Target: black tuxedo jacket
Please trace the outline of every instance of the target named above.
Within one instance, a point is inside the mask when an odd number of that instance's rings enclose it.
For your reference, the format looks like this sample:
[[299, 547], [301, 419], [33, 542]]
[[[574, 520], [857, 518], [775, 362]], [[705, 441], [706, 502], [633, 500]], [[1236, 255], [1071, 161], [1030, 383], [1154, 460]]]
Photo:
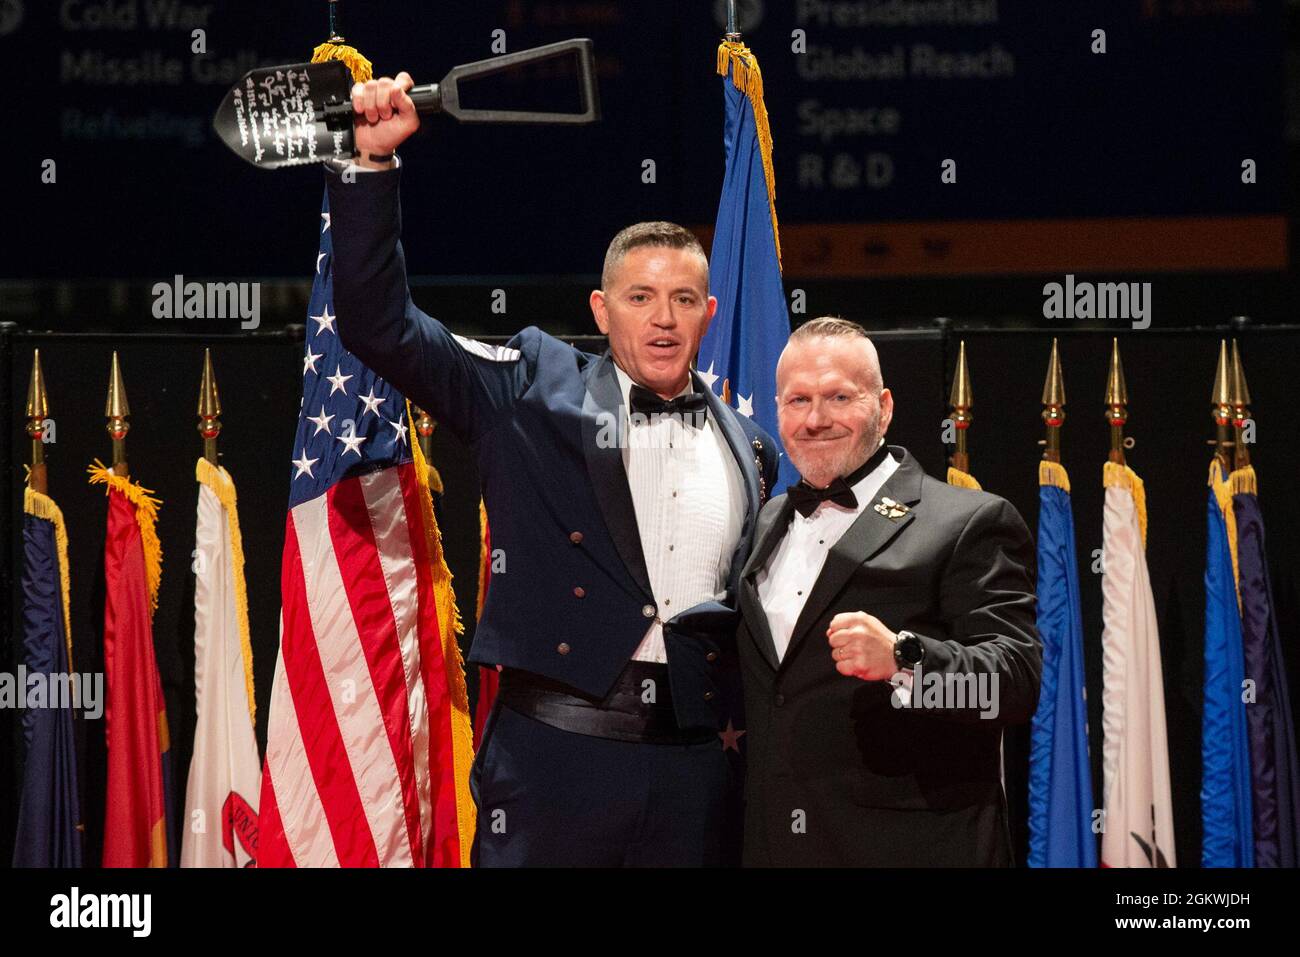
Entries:
[[[753, 552], [741, 576], [740, 605], [744, 620], [737, 638], [743, 673], [747, 726], [745, 863], [750, 866], [993, 866], [1013, 863], [1000, 770], [1002, 726], [1029, 721], [1037, 704], [1041, 667], [1032, 580], [1033, 542], [1017, 510], [998, 496], [949, 486], [926, 475], [904, 448], [889, 447], [900, 466], [831, 551], [798, 619], [785, 656], [778, 662], [755, 579], [785, 534], [794, 509], [785, 495], [772, 499], [761, 512]], [[890, 681], [866, 682], [837, 672], [826, 635], [830, 619], [845, 611], [867, 611], [893, 630], [913, 630], [925, 646], [921, 686], [946, 676], [996, 685], [996, 718], [982, 718], [979, 704], [931, 700], [938, 707], [895, 708]], [[872, 507], [884, 497], [908, 507], [891, 517]]]
[[623, 398], [611, 356], [585, 353], [531, 326], [500, 348], [459, 337], [415, 306], [409, 294], [400, 237], [399, 170], [358, 173], [351, 183], [327, 172], [334, 252], [332, 297], [342, 344], [456, 435], [477, 457], [494, 549], [504, 549], [507, 571], [493, 576], [470, 654], [470, 662], [508, 666], [555, 679], [591, 697], [603, 698], [629, 660], [656, 614], [662, 616], [675, 714], [681, 727], [720, 727], [723, 703], [717, 671], [736, 635], [735, 585], [748, 553], [764, 490], [775, 480], [776, 446], [756, 425], [727, 406], [695, 375], [694, 382], [743, 475], [743, 530], [733, 556], [726, 599], [669, 614], [655, 606], [616, 429]]

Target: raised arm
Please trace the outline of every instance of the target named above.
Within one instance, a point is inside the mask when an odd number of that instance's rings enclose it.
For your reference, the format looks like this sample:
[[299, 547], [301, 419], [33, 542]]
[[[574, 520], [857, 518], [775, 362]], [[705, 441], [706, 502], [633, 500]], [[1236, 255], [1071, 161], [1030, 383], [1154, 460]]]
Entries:
[[528, 366], [518, 350], [489, 346], [453, 335], [444, 325], [418, 309], [411, 299], [401, 243], [400, 176], [392, 151], [418, 127], [418, 117], [407, 93], [411, 78], [403, 72], [396, 80], [386, 78], [357, 85], [352, 96], [357, 116], [358, 167], [348, 170], [326, 169], [333, 240], [333, 296], [341, 344], [467, 443], [478, 441], [527, 386]]

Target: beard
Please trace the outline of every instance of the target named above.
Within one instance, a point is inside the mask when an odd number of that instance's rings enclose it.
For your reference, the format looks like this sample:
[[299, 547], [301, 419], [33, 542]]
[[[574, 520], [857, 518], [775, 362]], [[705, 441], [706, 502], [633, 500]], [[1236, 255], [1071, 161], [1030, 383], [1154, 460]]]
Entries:
[[849, 475], [864, 463], [877, 450], [881, 438], [880, 425], [882, 411], [878, 405], [873, 419], [858, 441], [847, 447], [828, 450], [819, 454], [808, 454], [808, 447], [797, 447], [793, 450], [787, 450], [793, 464], [805, 481], [817, 487], [824, 487], [836, 478]]

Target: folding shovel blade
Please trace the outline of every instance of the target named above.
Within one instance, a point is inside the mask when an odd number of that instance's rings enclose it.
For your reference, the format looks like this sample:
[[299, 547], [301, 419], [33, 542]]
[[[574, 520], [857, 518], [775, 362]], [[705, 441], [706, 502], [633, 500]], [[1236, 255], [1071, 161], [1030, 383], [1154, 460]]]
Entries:
[[227, 92], [213, 119], [213, 128], [222, 141], [240, 157], [259, 168], [270, 169], [321, 162], [331, 159], [349, 159], [354, 156], [353, 113], [350, 97], [352, 82], [348, 68], [339, 61], [316, 64], [293, 64], [252, 70]]

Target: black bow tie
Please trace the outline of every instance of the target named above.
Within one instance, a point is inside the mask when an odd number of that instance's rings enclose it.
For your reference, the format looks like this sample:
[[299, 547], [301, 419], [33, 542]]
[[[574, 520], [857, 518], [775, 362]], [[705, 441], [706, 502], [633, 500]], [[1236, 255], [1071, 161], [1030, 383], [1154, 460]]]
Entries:
[[[667, 400], [661, 398], [652, 391], [634, 383], [630, 391], [630, 407], [632, 412], [647, 415], [682, 415], [684, 424], [698, 427], [702, 426], [707, 415], [707, 402], [703, 393], [690, 393]], [[685, 413], [690, 413], [690, 418], [685, 417]]]
[[882, 444], [873, 455], [857, 469], [846, 477], [837, 477], [824, 489], [815, 489], [802, 480], [786, 489], [791, 502], [797, 511], [805, 518], [810, 517], [822, 502], [831, 501], [847, 509], [856, 508], [858, 503], [852, 488], [868, 474], [881, 464], [888, 453], [888, 447]]
[[849, 509], [856, 508], [857, 500], [853, 490], [844, 479], [837, 477], [826, 489], [815, 489], [801, 481], [787, 488], [787, 493], [796, 510], [807, 519], [823, 501], [830, 501]]

